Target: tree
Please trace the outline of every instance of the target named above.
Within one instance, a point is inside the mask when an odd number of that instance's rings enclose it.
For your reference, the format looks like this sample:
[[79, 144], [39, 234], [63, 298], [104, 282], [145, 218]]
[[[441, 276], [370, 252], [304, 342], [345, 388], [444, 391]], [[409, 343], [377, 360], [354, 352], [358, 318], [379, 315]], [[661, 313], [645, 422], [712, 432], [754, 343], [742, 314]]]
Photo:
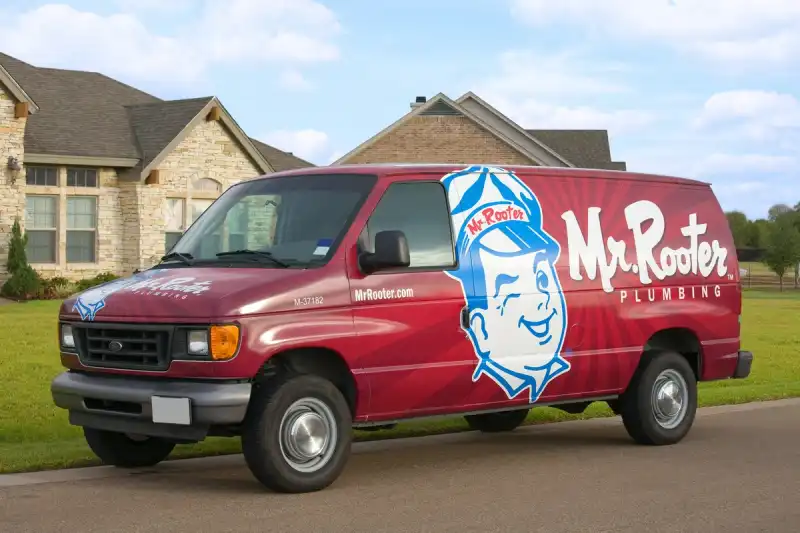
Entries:
[[749, 238], [748, 243], [751, 248], [762, 249], [766, 248], [768, 235], [769, 235], [770, 223], [767, 219], [757, 219], [751, 222], [749, 226]]
[[779, 216], [792, 212], [793, 208], [786, 204], [776, 204], [769, 208], [768, 213], [768, 219], [772, 222], [776, 221]]
[[735, 246], [738, 249], [745, 248], [750, 246], [751, 236], [750, 228], [751, 224], [746, 215], [740, 211], [731, 211], [726, 213], [727, 220], [732, 234]]
[[10, 241], [6, 265], [9, 277], [0, 289], [0, 294], [9, 297], [23, 299], [35, 297], [41, 286], [41, 279], [39, 275], [28, 263], [25, 249], [27, 242], [27, 235], [23, 235], [18, 219], [15, 219], [12, 229], [12, 235]]
[[769, 233], [764, 261], [771, 270], [779, 277], [780, 288], [781, 292], [783, 288], [783, 275], [800, 261], [800, 232], [795, 226], [793, 213], [785, 213], [777, 216], [771, 224]]
[[9, 245], [7, 262], [6, 265], [8, 274], [12, 275], [25, 268], [28, 264], [25, 248], [27, 244], [27, 235], [22, 234], [20, 223], [18, 218], [16, 218], [12, 227], [11, 239]]
[[[798, 202], [788, 216], [791, 216], [793, 225], [798, 232], [800, 232], [800, 202]], [[798, 288], [800, 285], [800, 258], [794, 263], [793, 276], [793, 280], [794, 288]]]

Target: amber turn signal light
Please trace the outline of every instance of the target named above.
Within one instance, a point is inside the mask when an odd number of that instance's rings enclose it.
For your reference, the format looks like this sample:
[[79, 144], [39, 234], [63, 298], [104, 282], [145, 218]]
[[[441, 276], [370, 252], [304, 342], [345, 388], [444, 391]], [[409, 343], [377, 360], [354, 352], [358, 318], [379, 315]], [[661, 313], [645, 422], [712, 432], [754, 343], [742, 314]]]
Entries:
[[211, 358], [216, 361], [222, 361], [231, 359], [236, 353], [239, 341], [239, 328], [235, 325], [213, 325], [210, 329], [210, 348]]

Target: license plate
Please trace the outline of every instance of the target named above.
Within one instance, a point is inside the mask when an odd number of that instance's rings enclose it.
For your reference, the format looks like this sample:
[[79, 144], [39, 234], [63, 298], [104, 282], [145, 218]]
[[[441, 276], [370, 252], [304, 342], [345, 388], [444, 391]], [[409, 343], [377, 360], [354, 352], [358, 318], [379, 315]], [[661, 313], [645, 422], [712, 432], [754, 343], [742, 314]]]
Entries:
[[170, 424], [175, 425], [191, 425], [191, 404], [189, 398], [180, 398], [151, 396], [152, 414], [152, 419], [154, 423]]

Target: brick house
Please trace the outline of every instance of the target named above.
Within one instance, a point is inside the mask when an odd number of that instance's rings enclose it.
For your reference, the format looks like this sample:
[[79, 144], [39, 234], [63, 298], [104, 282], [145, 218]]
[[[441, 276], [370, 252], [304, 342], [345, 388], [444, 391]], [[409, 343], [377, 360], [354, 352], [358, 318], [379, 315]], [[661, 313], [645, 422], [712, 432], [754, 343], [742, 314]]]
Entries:
[[97, 73], [36, 67], [0, 53], [0, 277], [4, 271], [8, 239], [14, 219], [18, 216], [29, 240], [27, 250], [29, 262], [45, 276], [61, 275], [72, 279], [89, 277], [104, 272], [126, 273], [152, 264], [220, 193], [238, 181], [281, 170], [312, 166], [309, 162], [248, 137], [215, 96], [180, 100], [163, 100]]
[[332, 164], [381, 163], [399, 162], [410, 163], [479, 163], [591, 168], [614, 170], [626, 170], [625, 162], [612, 161], [607, 130], [546, 130], [526, 129], [515, 123], [472, 92], [468, 92], [455, 101], [441, 93], [428, 100], [418, 96], [407, 114], [337, 160]]

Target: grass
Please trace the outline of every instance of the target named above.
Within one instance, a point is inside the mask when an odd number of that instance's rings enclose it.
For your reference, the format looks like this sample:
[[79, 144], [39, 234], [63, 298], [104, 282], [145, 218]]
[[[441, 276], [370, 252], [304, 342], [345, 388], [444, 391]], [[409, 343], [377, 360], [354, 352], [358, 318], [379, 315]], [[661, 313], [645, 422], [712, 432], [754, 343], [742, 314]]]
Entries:
[[[4, 326], [0, 344], [0, 381], [5, 392], [0, 398], [0, 472], [6, 473], [98, 464], [84, 442], [80, 429], [68, 424], [66, 412], [53, 406], [48, 387], [52, 378], [62, 370], [59, 363], [55, 325], [59, 301], [38, 301], [0, 306], [0, 322]], [[800, 396], [800, 332], [797, 328], [797, 319], [800, 314], [800, 294], [796, 291], [780, 294], [772, 292], [745, 291], [743, 326], [743, 347], [754, 352], [756, 358], [751, 376], [745, 380], [732, 380], [700, 384], [700, 405], [705, 406], [749, 402]], [[395, 429], [370, 432], [356, 432], [356, 440], [396, 438], [467, 430], [466, 425], [460, 417], [402, 424]], [[544, 423], [612, 415], [605, 403], [594, 403], [582, 415], [569, 415], [553, 408], [544, 407], [531, 410], [527, 423]], [[214, 438], [197, 445], [179, 446], [173, 456], [180, 457], [222, 454], [239, 452], [238, 439], [220, 439]]]

